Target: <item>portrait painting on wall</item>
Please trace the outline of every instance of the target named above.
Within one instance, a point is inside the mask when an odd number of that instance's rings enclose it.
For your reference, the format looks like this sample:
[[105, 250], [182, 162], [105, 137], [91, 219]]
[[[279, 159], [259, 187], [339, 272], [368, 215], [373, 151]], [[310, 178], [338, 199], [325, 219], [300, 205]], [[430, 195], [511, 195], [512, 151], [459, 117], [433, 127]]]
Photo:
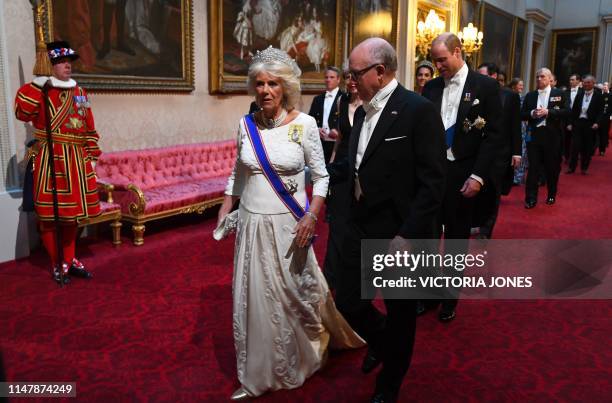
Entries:
[[479, 63], [486, 62], [492, 62], [496, 64], [501, 72], [507, 73], [506, 75], [510, 74], [512, 50], [512, 41], [514, 18], [513, 16], [488, 4], [483, 4], [484, 9], [483, 16], [483, 20], [481, 23], [481, 29], [484, 35], [482, 48], [479, 53]]
[[295, 60], [302, 71], [302, 83], [305, 90], [318, 90], [324, 88], [323, 79], [326, 66], [341, 63], [341, 34], [342, 2], [326, 0], [225, 0], [209, 2], [209, 44], [210, 92], [245, 92], [248, 67], [255, 52], [271, 46], [284, 50]]
[[458, 29], [462, 30], [464, 26], [465, 28], [471, 22], [474, 26], [478, 27], [480, 20], [480, 5], [481, 3], [477, 0], [460, 0], [459, 17], [460, 24]]
[[512, 71], [508, 71], [508, 80], [510, 76], [510, 73], [512, 77], [518, 77], [523, 79], [523, 65], [524, 55], [526, 40], [526, 34], [527, 22], [517, 17], [515, 23], [515, 32], [513, 60], [513, 64]]
[[349, 49], [353, 47], [360, 42], [370, 37], [381, 37], [385, 39], [395, 47], [397, 43], [397, 14], [398, 0], [351, 0], [349, 36]]
[[559, 86], [569, 86], [569, 75], [576, 73], [580, 75], [593, 74], [596, 66], [596, 55], [598, 28], [594, 27], [593, 28], [562, 30], [557, 30], [553, 31], [552, 51], [551, 59], [554, 73], [556, 74]]
[[46, 0], [46, 40], [67, 40], [81, 57], [73, 65], [76, 80], [86, 88], [96, 90], [193, 91], [192, 30], [191, 22], [192, 0], [72, 0], [68, 1]]

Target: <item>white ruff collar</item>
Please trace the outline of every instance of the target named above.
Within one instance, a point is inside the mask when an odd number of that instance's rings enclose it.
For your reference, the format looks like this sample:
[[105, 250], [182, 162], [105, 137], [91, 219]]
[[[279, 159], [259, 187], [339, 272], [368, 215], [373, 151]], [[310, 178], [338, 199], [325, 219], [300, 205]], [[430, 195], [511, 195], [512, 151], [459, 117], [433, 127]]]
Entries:
[[46, 76], [37, 76], [32, 82], [38, 86], [42, 88], [49, 79], [51, 80], [52, 87], [66, 89], [74, 88], [77, 83], [72, 79], [67, 80], [69, 81], [64, 81], [60, 80], [53, 76], [48, 77]]

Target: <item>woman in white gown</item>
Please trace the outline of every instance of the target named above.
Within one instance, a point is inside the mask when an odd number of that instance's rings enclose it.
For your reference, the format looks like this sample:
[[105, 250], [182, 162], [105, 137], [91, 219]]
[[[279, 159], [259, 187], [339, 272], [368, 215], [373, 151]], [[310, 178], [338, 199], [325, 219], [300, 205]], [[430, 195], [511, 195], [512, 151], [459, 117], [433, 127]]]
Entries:
[[[255, 11], [252, 17], [252, 21], [254, 29], [254, 33], [258, 36], [269, 41], [276, 36], [282, 10], [279, 0], [258, 0], [255, 4]], [[245, 0], [248, 2], [251, 0]]]
[[320, 72], [321, 68], [321, 64], [327, 51], [327, 42], [322, 33], [322, 24], [318, 17], [316, 8], [313, 8], [313, 16], [309, 24], [311, 28], [312, 36], [309, 40], [308, 45], [306, 49], [306, 53], [311, 63], [315, 65], [315, 71]]
[[[239, 125], [237, 160], [225, 192], [225, 198], [219, 213], [219, 223], [230, 212], [236, 200], [240, 200], [234, 260], [233, 297], [233, 329], [237, 360], [237, 373], [241, 386], [231, 398], [236, 400], [261, 395], [267, 391], [296, 388], [323, 365], [327, 348], [354, 348], [363, 346], [364, 342], [349, 326], [336, 309], [327, 285], [318, 265], [311, 243], [317, 217], [327, 191], [328, 178], [316, 122], [313, 118], [294, 109], [300, 98], [300, 67], [283, 51], [271, 47], [254, 55], [248, 74], [249, 88], [256, 96], [256, 103], [263, 109], [254, 115], [268, 158], [289, 192], [307, 212], [298, 223], [274, 191], [263, 173], [246, 131], [244, 118]], [[310, 167], [313, 183], [313, 196], [308, 210], [304, 169]]]

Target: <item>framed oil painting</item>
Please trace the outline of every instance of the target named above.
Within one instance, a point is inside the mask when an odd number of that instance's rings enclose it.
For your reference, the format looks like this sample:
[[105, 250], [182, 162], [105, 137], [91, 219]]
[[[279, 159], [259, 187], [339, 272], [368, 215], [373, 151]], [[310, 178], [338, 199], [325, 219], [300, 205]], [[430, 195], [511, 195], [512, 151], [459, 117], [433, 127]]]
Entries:
[[80, 56], [73, 66], [75, 79], [86, 89], [98, 91], [190, 91], [194, 89], [193, 76], [192, 0], [118, 0], [114, 1], [100, 0], [44, 0], [46, 4], [45, 11], [45, 35], [47, 40], [67, 40]]
[[594, 27], [592, 28], [557, 30], [553, 30], [551, 56], [553, 73], [557, 75], [558, 86], [569, 86], [569, 76], [574, 73], [582, 75], [595, 73], [596, 63], [598, 28]]
[[398, 0], [354, 0], [350, 2], [349, 49], [350, 49], [365, 39], [372, 37], [381, 37], [387, 40], [392, 46], [396, 47], [397, 43], [398, 27], [397, 28]]
[[511, 65], [512, 47], [508, 45], [512, 43], [514, 23], [514, 16], [485, 3], [482, 6], [484, 9], [482, 16], [481, 29], [484, 35], [483, 41], [483, 45], [479, 53], [478, 63], [488, 62], [492, 62], [496, 64], [501, 72], [505, 72], [507, 77], [511, 72], [512, 64]]
[[212, 0], [208, 2], [209, 42], [209, 89], [211, 93], [245, 93], [247, 89], [246, 82], [248, 67], [253, 55], [259, 50], [272, 46], [285, 50], [297, 63], [302, 71], [302, 89], [306, 92], [317, 92], [324, 89], [324, 71], [327, 65], [340, 66], [342, 62], [343, 40], [343, 0], [332, 0]]

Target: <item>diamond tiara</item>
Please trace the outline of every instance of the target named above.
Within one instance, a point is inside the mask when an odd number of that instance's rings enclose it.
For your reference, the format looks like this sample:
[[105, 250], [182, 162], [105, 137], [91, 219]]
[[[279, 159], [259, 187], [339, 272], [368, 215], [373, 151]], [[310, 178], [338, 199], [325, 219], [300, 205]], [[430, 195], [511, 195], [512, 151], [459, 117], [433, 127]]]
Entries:
[[268, 64], [266, 63], [278, 62], [282, 63], [292, 68], [295, 75], [298, 77], [301, 75], [301, 71], [295, 60], [290, 57], [285, 51], [275, 48], [270, 45], [269, 47], [265, 49], [260, 51], [258, 50], [252, 59], [252, 64], [257, 63]]

